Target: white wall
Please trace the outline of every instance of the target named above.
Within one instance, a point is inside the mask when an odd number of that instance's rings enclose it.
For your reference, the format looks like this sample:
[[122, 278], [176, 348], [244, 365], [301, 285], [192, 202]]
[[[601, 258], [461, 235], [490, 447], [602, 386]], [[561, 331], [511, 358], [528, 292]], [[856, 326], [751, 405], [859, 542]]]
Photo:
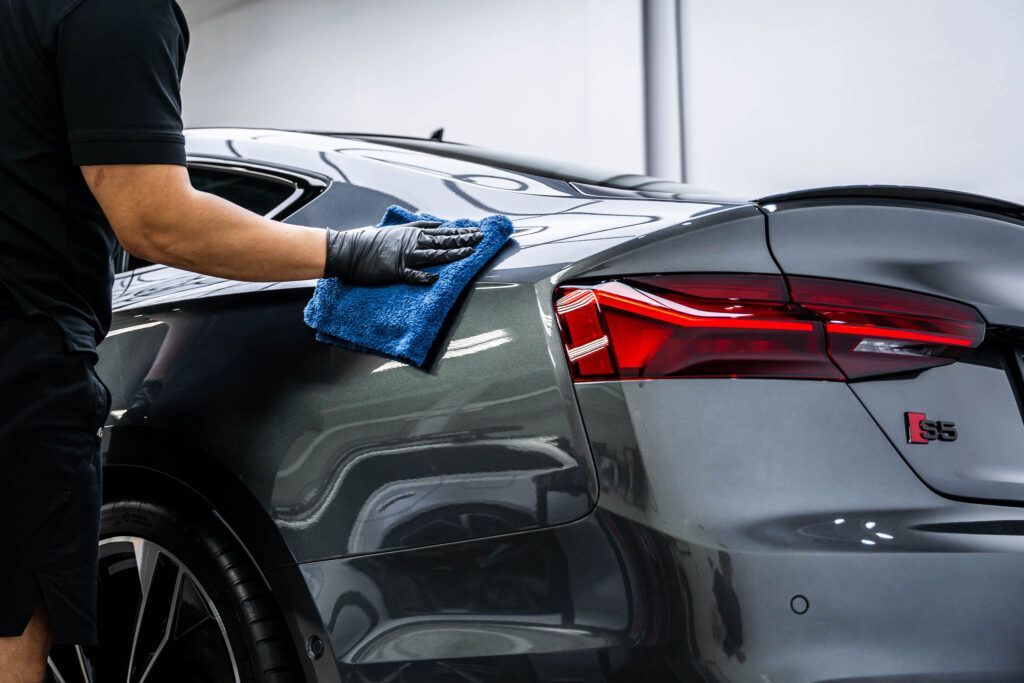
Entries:
[[688, 179], [695, 183], [757, 195], [807, 186], [856, 183], [918, 184], [966, 190], [1024, 202], [1024, 1], [1010, 0], [685, 0], [683, 19], [686, 137]]
[[[682, 0], [686, 179], [697, 184], [753, 195], [828, 184], [891, 183], [948, 187], [1024, 201], [1024, 0]], [[272, 126], [426, 135], [443, 125], [448, 139], [609, 166], [629, 173], [644, 169], [642, 0], [179, 0], [191, 22], [192, 42], [183, 86], [186, 124]]]
[[187, 126], [238, 125], [425, 135], [443, 125], [446, 139], [613, 167], [633, 173], [644, 169], [641, 17], [639, 0], [269, 0], [180, 0], [192, 32], [183, 86], [184, 113]]

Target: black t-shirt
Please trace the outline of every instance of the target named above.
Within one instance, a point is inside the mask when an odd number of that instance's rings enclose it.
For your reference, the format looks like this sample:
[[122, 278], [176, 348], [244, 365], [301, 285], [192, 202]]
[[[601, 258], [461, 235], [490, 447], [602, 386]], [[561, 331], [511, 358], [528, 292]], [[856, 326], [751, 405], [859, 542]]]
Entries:
[[50, 317], [64, 330], [69, 350], [93, 353], [109, 328], [115, 237], [77, 167], [110, 164], [185, 164], [180, 101], [180, 81], [188, 43], [187, 24], [175, 0], [0, 0], [0, 286], [6, 299], [16, 303], [22, 314]]

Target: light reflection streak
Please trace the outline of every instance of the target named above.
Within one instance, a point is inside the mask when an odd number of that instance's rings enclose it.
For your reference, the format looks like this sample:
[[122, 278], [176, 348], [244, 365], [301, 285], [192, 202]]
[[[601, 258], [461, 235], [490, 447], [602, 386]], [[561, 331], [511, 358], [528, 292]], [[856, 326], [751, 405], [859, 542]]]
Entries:
[[156, 321], [154, 322], [150, 322], [123, 328], [109, 332], [105, 337], [108, 338], [122, 334], [156, 326], [166, 324], [161, 321]]
[[[513, 340], [513, 336], [506, 329], [498, 329], [492, 331], [455, 340], [450, 343], [446, 352], [441, 358], [453, 358], [477, 353], [503, 345]], [[400, 367], [405, 367], [409, 364], [399, 361], [389, 361], [372, 370], [372, 374]]]
[[[426, 443], [416, 443], [372, 450], [350, 456], [335, 462], [331, 472], [325, 474], [324, 479], [330, 481], [326, 489], [317, 493], [315, 500], [305, 503], [306, 508], [301, 510], [287, 510], [275, 505], [275, 521], [278, 526], [294, 530], [305, 530], [317, 524], [332, 506], [350, 472], [364, 460], [388, 456], [421, 455], [428, 449], [436, 449], [454, 445], [441, 441]], [[500, 448], [505, 450], [548, 456], [551, 465], [535, 472], [529, 471], [532, 476], [576, 467], [576, 460], [559, 448], [557, 437], [539, 436], [523, 438], [490, 438], [474, 439], [472, 447], [486, 453], [487, 448]], [[508, 470], [510, 476], [519, 476], [522, 471]], [[452, 476], [464, 476], [471, 471]]]
[[[327, 439], [338, 432], [389, 422], [406, 422], [448, 416], [451, 412], [449, 408], [432, 408], [395, 416], [389, 415], [362, 420], [342, 422], [320, 432], [306, 447], [302, 453], [294, 462], [278, 472], [275, 478], [282, 479], [294, 474], [304, 466], [305, 461], [313, 455]], [[464, 404], [460, 409], [467, 413], [510, 404], [519, 401], [529, 400], [557, 390], [554, 386], [509, 397], [486, 401], [477, 401]], [[329, 415], [334, 409], [323, 412], [324, 419], [330, 419]], [[349, 409], [346, 405], [340, 412], [346, 413]]]

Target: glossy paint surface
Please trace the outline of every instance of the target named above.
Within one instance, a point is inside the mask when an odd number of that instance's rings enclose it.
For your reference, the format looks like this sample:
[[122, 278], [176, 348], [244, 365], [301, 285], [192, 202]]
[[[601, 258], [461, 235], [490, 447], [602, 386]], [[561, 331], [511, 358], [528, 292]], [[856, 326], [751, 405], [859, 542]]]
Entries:
[[[980, 212], [956, 211], [944, 206], [926, 206], [914, 201], [849, 199], [822, 205], [820, 201], [780, 201], [768, 215], [771, 247], [786, 274], [814, 275], [869, 282], [939, 295], [975, 306], [989, 324], [986, 344], [964, 361], [920, 373], [851, 384], [852, 389], [912, 469], [927, 485], [949, 495], [972, 499], [1024, 502], [1024, 398], [1020, 357], [1024, 335], [1024, 222]], [[929, 419], [953, 422], [959, 431], [956, 441], [909, 444], [904, 416], [906, 412], [924, 412]]]
[[851, 200], [843, 202], [781, 202], [768, 214], [771, 247], [783, 270], [790, 275], [813, 275], [873, 283], [938, 295], [974, 305], [991, 325], [1024, 326], [1024, 223], [979, 212], [958, 211], [947, 207], [929, 207], [918, 202]]
[[344, 681], [414, 680], [555, 680], [566, 670], [578, 681], [873, 681], [877, 680], [1016, 681], [1020, 633], [1024, 620], [1012, 596], [1024, 588], [1024, 513], [1020, 508], [955, 502], [932, 492], [908, 469], [848, 386], [839, 383], [759, 380], [659, 380], [583, 384], [576, 388], [602, 487], [596, 512], [582, 521], [555, 529], [478, 542], [303, 565], [302, 574], [317, 605]]
[[655, 547], [674, 549], [666, 590], [688, 597], [685, 610], [672, 615], [688, 624], [687, 631], [665, 645], [687, 643], [685, 655], [700, 672], [677, 680], [754, 681], [894, 680], [991, 681], [1020, 677], [1019, 637], [1024, 617], [1009, 596], [1024, 588], [1024, 512], [1019, 508], [954, 502], [932, 492], [908, 469], [848, 386], [839, 383], [760, 380], [672, 380], [589, 384], [576, 387], [601, 483], [600, 507], [637, 528], [650, 530]]
[[[921, 408], [938, 419], [968, 404], [967, 424], [988, 420], [983, 409], [995, 400], [1004, 439], [1022, 427], [1010, 374], [982, 358], [904, 378], [857, 383], [720, 379], [571, 384], [551, 309], [552, 288], [569, 279], [680, 271], [786, 273], [845, 278], [970, 298], [993, 322], [1020, 324], [1008, 257], [976, 246], [904, 252], [903, 234], [954, 239], [961, 228], [918, 233], [960, 215], [948, 208], [914, 222], [831, 219], [828, 214], [775, 223], [790, 210], [613, 193], [583, 192], [572, 184], [355, 140], [251, 130], [192, 132], [189, 151], [206, 159], [247, 159], [323, 175], [331, 187], [287, 220], [298, 224], [341, 227], [373, 224], [390, 203], [449, 217], [507, 213], [517, 227], [513, 240], [468, 291], [429, 371], [317, 344], [300, 320], [313, 283], [239, 283], [153, 266], [121, 277], [113, 332], [101, 348], [100, 372], [115, 395], [105, 453], [118, 492], [131, 491], [133, 473], [161, 471], [215, 506], [258, 560], [284, 611], [300, 653], [311, 636], [325, 641], [323, 657], [302, 659], [310, 680], [326, 682], [480, 681], [615, 682], [1014, 681], [1023, 679], [1024, 509], [954, 500], [935, 489], [924, 454], [901, 457], [895, 411]], [[988, 451], [973, 432], [962, 437], [967, 452], [929, 450], [951, 472]], [[1016, 224], [995, 221], [978, 228], [1008, 251], [1016, 249]], [[932, 266], [960, 277], [931, 278]]]
[[[292, 223], [341, 227], [374, 223], [392, 202], [451, 217], [501, 212], [514, 218], [516, 235], [468, 291], [428, 370], [319, 344], [300, 320], [312, 283], [241, 283], [153, 265], [137, 270], [117, 297], [114, 329], [102, 346], [99, 370], [114, 393], [108, 443], [117, 444], [119, 429], [135, 430], [130, 452], [108, 453], [110, 462], [162, 469], [144, 440], [176, 443], [184, 460], [211, 460], [241, 482], [277, 528], [295, 562], [488, 537], [577, 520], [594, 508], [597, 482], [550, 307], [552, 287], [560, 273], [648, 249], [651, 235], [672, 235], [672, 253], [721, 253], [723, 244], [751, 241], [746, 267], [772, 267], [764, 246], [763, 220], [754, 208], [581, 197], [566, 183], [508, 173], [463, 162], [348, 140], [247, 131], [248, 138], [226, 140], [211, 133], [190, 136], [190, 152], [207, 159], [239, 153], [249, 160], [329, 175], [333, 184], [314, 201], [289, 218]], [[196, 491], [202, 489], [202, 466], [172, 473]], [[707, 226], [726, 225], [718, 239]]]
[[[919, 539], [931, 549], [880, 552], [810, 545], [801, 552], [756, 552], [711, 545], [661, 532], [600, 509], [587, 518], [564, 527], [454, 546], [315, 563], [302, 568], [337, 658], [337, 681], [560, 681], [589, 682], [790, 681], [1014, 681], [1020, 616], [1013, 603], [982, 601], [989, 578], [1012, 590], [1020, 589], [1020, 560], [1013, 552], [993, 551], [980, 527], [943, 527], [943, 510], [924, 511], [917, 520], [897, 515], [848, 517], [849, 529], [830, 534], [842, 543], [869, 524]], [[968, 516], [994, 518], [1001, 515], [978, 509]], [[958, 591], [942, 578], [956, 577]], [[993, 623], [1007, 627], [993, 632]]]
[[468, 543], [305, 564], [300, 572], [316, 605], [343, 681], [437, 680], [580, 681], [886, 681], [1014, 681], [1024, 618], [1011, 596], [1024, 588], [1024, 513], [1018, 508], [954, 502], [933, 493], [913, 475], [847, 386], [839, 383], [759, 380], [653, 380], [579, 385], [579, 402], [593, 448], [601, 489], [597, 510], [581, 521], [551, 529]]

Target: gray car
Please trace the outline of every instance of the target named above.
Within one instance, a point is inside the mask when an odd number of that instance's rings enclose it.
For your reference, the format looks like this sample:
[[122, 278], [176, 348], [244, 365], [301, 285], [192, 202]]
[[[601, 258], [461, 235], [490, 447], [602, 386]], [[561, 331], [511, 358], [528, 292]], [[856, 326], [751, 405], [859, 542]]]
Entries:
[[390, 204], [449, 218], [507, 214], [516, 232], [461, 299], [426, 369], [317, 343], [301, 319], [313, 282], [244, 283], [203, 276], [117, 254], [113, 328], [100, 350], [99, 370], [114, 400], [103, 438], [105, 463], [99, 650], [55, 652], [50, 664], [55, 681], [93, 680], [134, 682], [663, 681], [1024, 681], [1024, 208], [988, 198], [937, 190], [871, 186], [814, 190], [755, 200], [729, 198], [677, 183], [535, 160], [437, 140], [233, 129], [189, 132], [189, 164], [194, 185], [291, 224], [342, 228], [375, 224]]

